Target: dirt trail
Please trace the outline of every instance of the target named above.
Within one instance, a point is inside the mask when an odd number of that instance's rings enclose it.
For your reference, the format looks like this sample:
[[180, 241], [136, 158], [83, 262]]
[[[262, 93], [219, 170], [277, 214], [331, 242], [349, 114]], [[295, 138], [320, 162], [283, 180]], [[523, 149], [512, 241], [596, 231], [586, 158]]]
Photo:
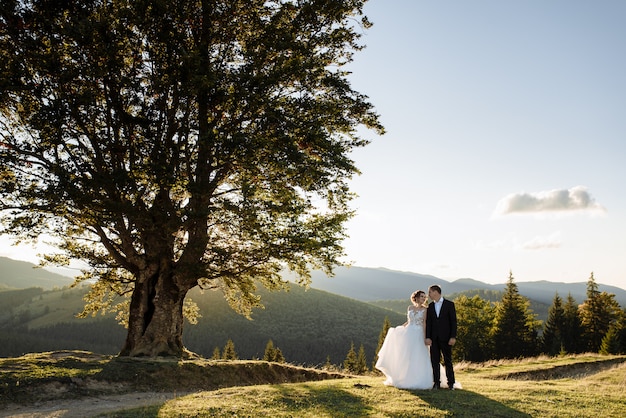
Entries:
[[117, 395], [104, 395], [96, 397], [88, 397], [77, 399], [64, 399], [41, 402], [28, 405], [10, 404], [6, 406], [4, 410], [0, 410], [0, 417], [5, 418], [82, 418], [93, 417], [105, 413], [110, 413], [115, 411], [160, 404], [177, 397], [186, 395], [186, 393], [156, 392], [137, 392]]

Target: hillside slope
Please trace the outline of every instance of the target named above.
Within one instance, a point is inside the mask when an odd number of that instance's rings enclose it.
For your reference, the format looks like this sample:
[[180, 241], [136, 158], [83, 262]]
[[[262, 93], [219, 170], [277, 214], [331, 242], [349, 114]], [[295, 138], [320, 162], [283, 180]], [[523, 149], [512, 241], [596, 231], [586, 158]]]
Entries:
[[[386, 316], [395, 325], [403, 323], [405, 316], [380, 307], [313, 289], [307, 290], [294, 285], [289, 292], [271, 292], [260, 290], [265, 309], [254, 309], [251, 321], [234, 312], [227, 304], [221, 293], [192, 291], [189, 297], [200, 306], [201, 317], [197, 325], [185, 324], [183, 340], [187, 348], [205, 357], [211, 357], [216, 346], [220, 351], [231, 338], [241, 359], [262, 358], [267, 342], [271, 339], [276, 347], [280, 348], [288, 361], [298, 364], [323, 364], [329, 356], [334, 364], [341, 364], [353, 342], [356, 350], [363, 344], [369, 363], [373, 360], [379, 334]], [[16, 356], [27, 352], [77, 349], [115, 355], [122, 347], [126, 331], [114, 322], [113, 316], [79, 319], [74, 317], [81, 309], [86, 288], [52, 291], [30, 290], [0, 292], [0, 298], [15, 299], [21, 294], [21, 304], [0, 311], [0, 356]]]
[[34, 264], [27, 262], [14, 260], [6, 257], [0, 257], [0, 289], [22, 289], [32, 287], [40, 287], [47, 290], [59, 287], [70, 285], [74, 280], [70, 277], [50, 272], [41, 268], [37, 268]]

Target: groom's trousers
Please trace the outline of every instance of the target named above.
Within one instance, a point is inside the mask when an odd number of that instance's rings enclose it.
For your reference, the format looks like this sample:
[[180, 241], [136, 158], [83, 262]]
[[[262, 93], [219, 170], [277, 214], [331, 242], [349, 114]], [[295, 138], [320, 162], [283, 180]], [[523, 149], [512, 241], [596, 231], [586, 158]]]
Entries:
[[455, 380], [454, 371], [452, 361], [452, 346], [448, 345], [448, 341], [441, 341], [435, 337], [430, 347], [430, 354], [433, 373], [433, 377], [435, 385], [439, 386], [441, 381], [440, 368], [441, 357], [443, 354], [444, 366], [445, 368], [448, 387], [453, 387]]

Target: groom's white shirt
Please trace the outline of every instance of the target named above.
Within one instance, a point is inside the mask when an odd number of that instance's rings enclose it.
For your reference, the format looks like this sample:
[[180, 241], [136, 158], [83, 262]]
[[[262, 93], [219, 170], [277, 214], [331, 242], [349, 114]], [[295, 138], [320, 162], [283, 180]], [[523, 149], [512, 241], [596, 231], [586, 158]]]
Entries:
[[435, 306], [436, 316], [439, 317], [441, 309], [443, 302], [443, 297], [442, 297], [438, 300], [440, 301], [435, 302]]

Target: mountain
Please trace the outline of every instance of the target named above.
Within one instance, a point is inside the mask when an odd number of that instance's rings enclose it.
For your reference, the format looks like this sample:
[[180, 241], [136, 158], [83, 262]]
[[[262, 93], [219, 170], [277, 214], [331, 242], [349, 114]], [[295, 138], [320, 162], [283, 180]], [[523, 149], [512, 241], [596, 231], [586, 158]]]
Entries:
[[47, 290], [57, 287], [63, 287], [72, 284], [74, 280], [70, 277], [48, 271], [28, 262], [19, 261], [4, 257], [0, 257], [0, 289], [22, 289], [32, 287], [40, 287]]
[[[427, 290], [430, 285], [437, 284], [441, 286], [444, 296], [476, 289], [494, 290], [503, 291], [507, 284], [490, 284], [467, 278], [459, 279], [451, 282], [433, 276], [407, 272], [396, 271], [383, 268], [340, 267], [336, 269], [334, 277], [329, 277], [319, 271], [313, 273], [311, 287], [317, 289], [359, 300], [368, 302], [384, 300], [394, 300], [403, 299], [408, 302], [411, 293], [418, 289]], [[578, 303], [582, 303], [586, 298], [586, 282], [568, 283], [546, 281], [526, 282], [519, 282], [515, 281], [520, 293], [527, 298], [550, 305], [556, 293], [564, 299], [570, 292]], [[626, 290], [613, 286], [599, 284], [599, 290], [614, 294], [622, 307], [626, 307]]]
[[[184, 324], [183, 341], [188, 349], [207, 358], [211, 357], [215, 348], [222, 349], [230, 338], [240, 358], [263, 358], [266, 343], [271, 339], [276, 347], [280, 348], [287, 361], [298, 364], [321, 365], [329, 358], [332, 364], [341, 364], [353, 343], [356, 349], [363, 345], [368, 361], [372, 362], [380, 333], [386, 317], [395, 326], [403, 323], [407, 316], [377, 306], [321, 291], [292, 285], [289, 292], [271, 292], [259, 288], [264, 309], [254, 309], [251, 321], [234, 312], [228, 305], [221, 292], [193, 290], [188, 297], [198, 305], [202, 316], [196, 325]], [[85, 350], [106, 354], [116, 354], [123, 346], [126, 330], [115, 322], [113, 315], [90, 317], [81, 320], [75, 317], [84, 304], [83, 297], [88, 287], [46, 291], [36, 288], [0, 292], [0, 356], [18, 356], [25, 353], [71, 349]]]
[[[335, 276], [330, 278], [320, 271], [313, 271], [311, 288], [365, 302], [388, 300], [408, 300], [412, 292], [418, 289], [427, 290], [431, 284], [441, 285], [444, 296], [479, 289], [503, 291], [507, 284], [489, 284], [474, 279], [466, 278], [449, 281], [430, 275], [398, 271], [382, 268], [340, 267], [335, 270]], [[73, 282], [72, 278], [36, 267], [31, 263], [0, 257], [0, 289], [21, 289], [31, 287], [40, 287], [46, 290], [69, 285]], [[564, 300], [570, 292], [578, 303], [582, 303], [586, 298], [586, 282], [568, 283], [547, 281], [521, 282], [516, 281], [520, 294], [538, 302], [550, 305], [557, 292]], [[626, 290], [618, 287], [599, 284], [599, 290], [614, 294], [622, 307], [626, 307]], [[285, 274], [286, 279], [290, 279], [291, 275]]]

